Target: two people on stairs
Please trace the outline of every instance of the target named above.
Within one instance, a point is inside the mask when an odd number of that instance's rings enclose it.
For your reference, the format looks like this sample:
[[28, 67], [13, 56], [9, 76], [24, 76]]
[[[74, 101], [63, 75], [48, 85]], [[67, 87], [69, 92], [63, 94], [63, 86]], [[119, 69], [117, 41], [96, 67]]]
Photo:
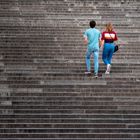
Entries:
[[99, 67], [99, 49], [101, 48], [103, 49], [102, 58], [103, 61], [106, 66], [106, 69], [105, 74], [110, 74], [112, 58], [114, 51], [115, 45], [114, 41], [117, 41], [118, 39], [116, 32], [113, 29], [113, 25], [110, 23], [109, 22], [106, 26], [105, 32], [104, 30], [102, 33], [97, 29], [94, 27], [96, 27], [96, 23], [93, 19], [89, 24], [90, 28], [85, 31], [84, 34], [84, 42], [87, 46], [86, 57], [86, 66], [87, 70], [86, 70], [85, 74], [89, 74], [91, 73], [91, 69], [90, 60], [92, 54], [94, 58], [94, 75], [97, 79], [98, 75]]

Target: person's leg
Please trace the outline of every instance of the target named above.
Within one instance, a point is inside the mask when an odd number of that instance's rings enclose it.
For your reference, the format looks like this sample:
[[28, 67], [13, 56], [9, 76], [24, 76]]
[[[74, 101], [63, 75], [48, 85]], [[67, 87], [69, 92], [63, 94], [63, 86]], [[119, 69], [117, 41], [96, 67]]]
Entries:
[[107, 56], [108, 62], [107, 67], [106, 74], [109, 74], [111, 69], [112, 56], [113, 56], [114, 51], [114, 47], [111, 43], [109, 47], [108, 46], [109, 49], [108, 54], [108, 58]]
[[87, 72], [90, 72], [90, 60], [91, 52], [87, 50], [86, 55], [86, 64]]
[[114, 47], [115, 46], [111, 45], [110, 46], [108, 57], [108, 63], [111, 65], [113, 53], [114, 53]]
[[105, 43], [102, 55], [102, 59], [105, 65], [109, 64], [108, 59], [108, 45], [106, 44]]
[[99, 51], [98, 50], [93, 52], [94, 56], [94, 74], [97, 75], [98, 75], [99, 65], [99, 60], [98, 62], [99, 55]]

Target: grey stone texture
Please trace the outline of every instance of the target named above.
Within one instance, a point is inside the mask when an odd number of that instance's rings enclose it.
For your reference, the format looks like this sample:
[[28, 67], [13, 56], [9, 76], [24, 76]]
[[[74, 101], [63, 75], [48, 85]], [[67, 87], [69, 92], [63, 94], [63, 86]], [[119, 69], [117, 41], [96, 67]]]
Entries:
[[[140, 51], [140, 1], [138, 0], [49, 0], [0, 0], [0, 140], [140, 140]], [[113, 62], [111, 72], [108, 76], [104, 74], [105, 68], [101, 58], [101, 50], [99, 59], [100, 65], [99, 77], [96, 80], [92, 74], [88, 76], [84, 74], [85, 70], [85, 55], [86, 47], [83, 43], [83, 39], [82, 32], [89, 27], [89, 21], [93, 19], [97, 21], [97, 28], [103, 31], [107, 22], [112, 22], [119, 38], [120, 49], [113, 57]]]

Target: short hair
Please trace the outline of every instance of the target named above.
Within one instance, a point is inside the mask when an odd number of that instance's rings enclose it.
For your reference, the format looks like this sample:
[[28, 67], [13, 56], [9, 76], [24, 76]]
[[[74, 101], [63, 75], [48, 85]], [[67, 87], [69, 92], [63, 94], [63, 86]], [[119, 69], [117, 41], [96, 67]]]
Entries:
[[96, 26], [96, 22], [93, 20], [91, 20], [89, 24], [91, 28], [94, 28]]

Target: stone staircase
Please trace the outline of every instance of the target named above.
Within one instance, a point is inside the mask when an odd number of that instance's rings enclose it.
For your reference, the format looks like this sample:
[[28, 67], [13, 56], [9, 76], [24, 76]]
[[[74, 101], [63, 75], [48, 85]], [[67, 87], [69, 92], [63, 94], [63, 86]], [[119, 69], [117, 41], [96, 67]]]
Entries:
[[[140, 60], [140, 22], [139, 10], [140, 4], [139, 0], [84, 0], [0, 0], [0, 140], [140, 140]], [[97, 20], [97, 29], [103, 30], [107, 21], [112, 21], [119, 37], [120, 50], [113, 57], [112, 71], [110, 76], [104, 75], [105, 67], [102, 61], [101, 56], [102, 50], [100, 50], [100, 72], [101, 76], [96, 80], [92, 75], [88, 76], [84, 75], [85, 67], [85, 55], [86, 47], [83, 43], [83, 39], [82, 32], [88, 28], [88, 24], [91, 19]]]

